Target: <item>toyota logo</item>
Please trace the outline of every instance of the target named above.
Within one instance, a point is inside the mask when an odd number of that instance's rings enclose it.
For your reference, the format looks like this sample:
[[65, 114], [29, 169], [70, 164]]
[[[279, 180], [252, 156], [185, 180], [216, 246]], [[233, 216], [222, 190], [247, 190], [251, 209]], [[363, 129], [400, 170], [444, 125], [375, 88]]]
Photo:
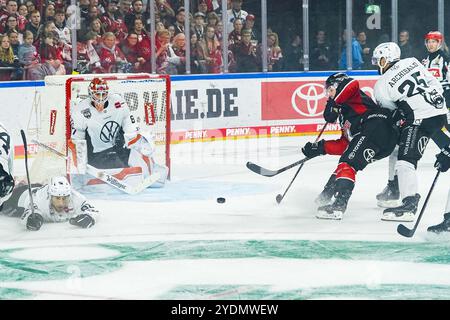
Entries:
[[363, 152], [364, 160], [365, 158], [366, 162], [370, 163], [374, 161], [376, 159], [373, 159], [375, 155], [375, 151], [371, 149], [365, 149]]
[[309, 83], [301, 86], [296, 89], [293, 94], [291, 98], [291, 103], [294, 110], [301, 115], [309, 117], [315, 117], [321, 115], [323, 112], [323, 110], [319, 112], [318, 109], [319, 105], [319, 101], [324, 98], [326, 95], [324, 86], [322, 84], [314, 83]]

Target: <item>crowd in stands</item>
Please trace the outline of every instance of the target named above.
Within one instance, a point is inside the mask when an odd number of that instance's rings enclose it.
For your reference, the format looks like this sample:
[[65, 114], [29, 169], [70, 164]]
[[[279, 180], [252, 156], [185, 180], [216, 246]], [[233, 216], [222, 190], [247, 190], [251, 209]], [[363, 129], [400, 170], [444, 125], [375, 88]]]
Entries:
[[[279, 35], [269, 26], [267, 34], [267, 55], [263, 54], [259, 14], [243, 9], [243, 2], [248, 0], [228, 0], [228, 34], [224, 35], [224, 27], [222, 22], [221, 1], [213, 0], [192, 0], [192, 13], [184, 11], [183, 0], [155, 0], [155, 34], [151, 36], [149, 0], [77, 0], [80, 16], [80, 27], [76, 33], [77, 73], [155, 72], [162, 74], [186, 74], [186, 44], [190, 44], [190, 73], [220, 73], [224, 71], [222, 46], [224, 36], [228, 39], [227, 72], [262, 72], [263, 58], [267, 57], [267, 67], [269, 72], [284, 71], [300, 71], [304, 69], [303, 46], [300, 32], [291, 32], [280, 45]], [[47, 75], [70, 74], [74, 71], [72, 61], [72, 40], [69, 19], [74, 10], [69, 0], [0, 0], [0, 80], [41, 80]], [[318, 30], [311, 40], [309, 70], [324, 70], [347, 69], [345, 42], [346, 30], [342, 35], [342, 52], [330, 44], [326, 30]], [[370, 63], [373, 45], [369, 45], [364, 31], [352, 32], [353, 69], [373, 69]], [[413, 52], [408, 42], [409, 32], [403, 29], [399, 35], [399, 42], [404, 56], [412, 56]], [[184, 31], [187, 15], [190, 19], [190, 42], [186, 41]], [[151, 57], [153, 40], [155, 48], [156, 70], [152, 70]]]

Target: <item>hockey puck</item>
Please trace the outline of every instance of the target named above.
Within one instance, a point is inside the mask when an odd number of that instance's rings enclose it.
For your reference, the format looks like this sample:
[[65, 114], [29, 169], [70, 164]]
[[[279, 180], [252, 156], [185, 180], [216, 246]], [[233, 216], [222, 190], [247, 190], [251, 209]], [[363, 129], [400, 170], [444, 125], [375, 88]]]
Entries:
[[221, 197], [220, 197], [218, 199], [217, 197], [217, 202], [220, 203], [225, 203], [225, 198]]

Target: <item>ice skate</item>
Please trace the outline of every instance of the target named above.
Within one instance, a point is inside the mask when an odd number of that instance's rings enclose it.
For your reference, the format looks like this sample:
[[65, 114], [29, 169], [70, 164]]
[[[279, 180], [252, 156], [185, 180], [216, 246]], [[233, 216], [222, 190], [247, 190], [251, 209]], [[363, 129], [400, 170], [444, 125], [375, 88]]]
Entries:
[[427, 230], [429, 232], [433, 232], [438, 234], [442, 232], [450, 232], [450, 212], [444, 214], [444, 221], [439, 224], [432, 226], [428, 227]]
[[393, 208], [398, 206], [401, 205], [400, 199], [400, 195], [398, 181], [398, 177], [396, 176], [395, 175], [394, 180], [388, 180], [388, 183], [384, 190], [376, 196], [378, 206], [384, 208]]
[[420, 195], [416, 194], [415, 196], [411, 196], [405, 197], [402, 201], [403, 205], [393, 208], [389, 208], [384, 210], [381, 220], [388, 221], [411, 222], [415, 220], [415, 213], [417, 212], [418, 204], [420, 199]]

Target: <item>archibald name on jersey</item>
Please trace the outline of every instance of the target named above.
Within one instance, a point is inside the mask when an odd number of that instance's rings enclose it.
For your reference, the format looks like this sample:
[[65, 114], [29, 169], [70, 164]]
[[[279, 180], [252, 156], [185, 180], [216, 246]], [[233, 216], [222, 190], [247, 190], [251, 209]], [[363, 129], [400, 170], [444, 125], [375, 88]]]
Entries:
[[[392, 78], [390, 79], [389, 84], [391, 87], [391, 88], [401, 79], [405, 76], [411, 71], [415, 68], [418, 67], [418, 61], [414, 61], [414, 62], [399, 72]], [[390, 69], [394, 70], [399, 66], [397, 65], [395, 65]]]

